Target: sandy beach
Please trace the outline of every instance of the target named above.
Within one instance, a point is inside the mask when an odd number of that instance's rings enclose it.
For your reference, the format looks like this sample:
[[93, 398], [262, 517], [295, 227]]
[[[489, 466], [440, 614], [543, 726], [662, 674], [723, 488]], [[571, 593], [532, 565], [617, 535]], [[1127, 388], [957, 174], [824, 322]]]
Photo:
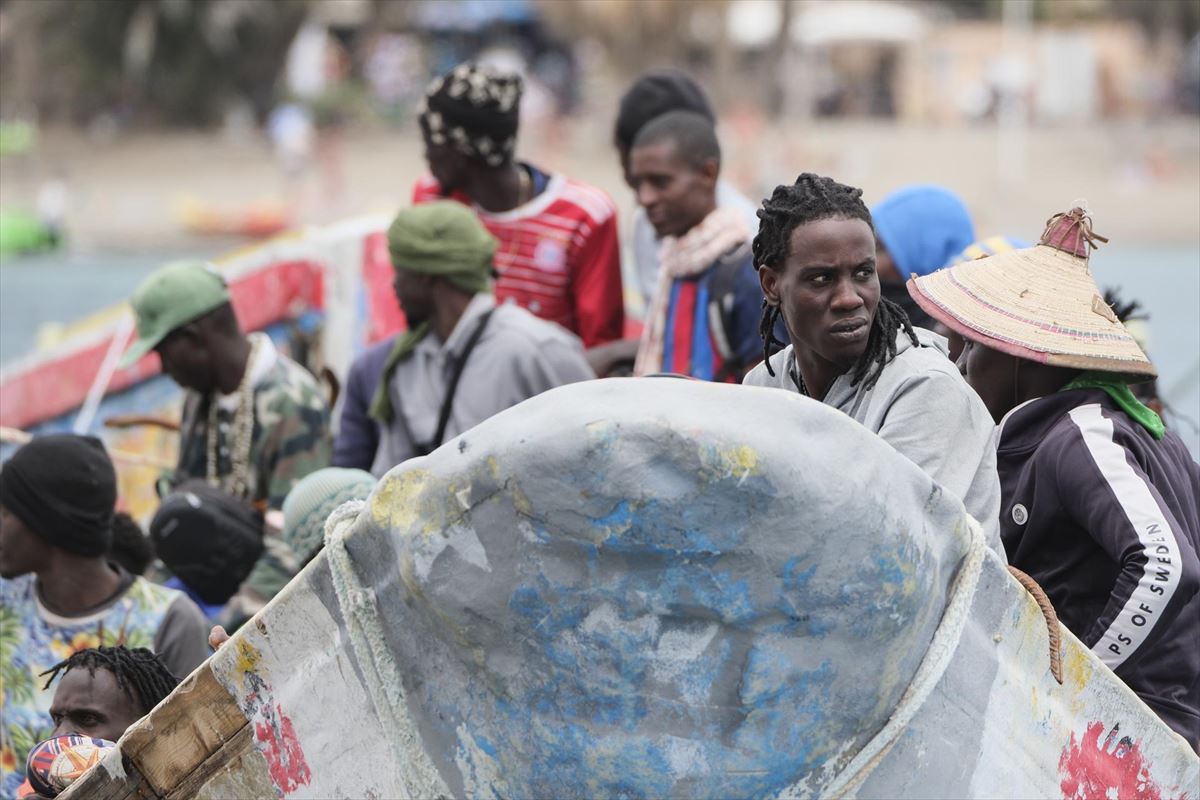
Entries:
[[[1001, 232], [1035, 239], [1046, 217], [1077, 199], [1088, 200], [1099, 232], [1116, 242], [1200, 245], [1200, 119], [1179, 118], [1156, 123], [1028, 130], [1024, 137], [1006, 138], [994, 126], [973, 128], [921, 128], [869, 123], [821, 122], [770, 127], [736, 118], [721, 127], [726, 177], [755, 198], [804, 170], [824, 173], [864, 187], [870, 203], [902, 184], [933, 181], [955, 188], [971, 207], [981, 236]], [[365, 128], [347, 131], [335, 148], [341, 167], [341, 191], [332, 186], [315, 162], [301, 180], [288, 183], [265, 138], [256, 134], [139, 133], [104, 139], [65, 129], [42, 131], [35, 153], [5, 160], [0, 169], [0, 207], [32, 209], [42, 182], [57, 177], [69, 186], [67, 226], [73, 251], [185, 249], [194, 241], [178, 220], [178, 210], [187, 197], [217, 210], [233, 212], [261, 202], [283, 202], [294, 209], [295, 223], [319, 223], [366, 211], [389, 211], [407, 200], [413, 180], [424, 170], [415, 128]], [[526, 130], [519, 153], [545, 167], [560, 169], [607, 190], [628, 217], [634, 200], [623, 184], [610, 143], [610, 120], [600, 114], [548, 128]], [[206, 239], [201, 249], [211, 250], [215, 242]]]

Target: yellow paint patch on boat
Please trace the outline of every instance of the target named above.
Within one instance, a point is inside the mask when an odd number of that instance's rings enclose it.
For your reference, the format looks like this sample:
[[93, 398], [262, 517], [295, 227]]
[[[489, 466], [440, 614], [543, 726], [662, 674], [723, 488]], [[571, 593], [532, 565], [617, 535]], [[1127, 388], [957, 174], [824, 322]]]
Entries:
[[260, 651], [243, 638], [237, 641], [237, 656], [236, 667], [239, 672], [244, 673], [255, 672], [261, 662], [261, 655]]
[[1093, 677], [1095, 670], [1095, 662], [1088, 656], [1089, 652], [1080, 646], [1067, 645], [1064, 649], [1063, 670], [1064, 686], [1074, 689], [1083, 690], [1088, 686]]
[[745, 444], [729, 445], [709, 445], [701, 446], [700, 452], [701, 462], [704, 468], [718, 478], [726, 478], [731, 477], [741, 480], [751, 476], [761, 474], [761, 469], [758, 453], [751, 447]]
[[411, 531], [421, 523], [420, 528], [426, 533], [440, 526], [440, 520], [435, 519], [423, 493], [429, 476], [428, 470], [413, 469], [397, 473], [391, 473], [382, 480], [370, 499], [370, 512], [376, 524], [400, 531]]

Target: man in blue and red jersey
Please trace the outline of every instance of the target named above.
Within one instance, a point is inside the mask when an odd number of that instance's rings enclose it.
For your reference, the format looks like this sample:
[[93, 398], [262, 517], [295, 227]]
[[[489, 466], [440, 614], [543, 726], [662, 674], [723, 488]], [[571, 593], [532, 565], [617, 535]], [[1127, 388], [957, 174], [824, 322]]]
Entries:
[[636, 358], [635, 374], [671, 372], [706, 380], [737, 382], [762, 356], [758, 329], [763, 296], [752, 265], [751, 235], [743, 215], [717, 205], [716, 190], [720, 168], [720, 148], [711, 120], [694, 111], [673, 111], [651, 120], [636, 136], [629, 158], [628, 180], [660, 241], [660, 274]]
[[419, 179], [413, 191], [413, 204], [449, 197], [471, 206], [499, 243], [494, 260], [499, 276], [493, 288], [497, 302], [512, 301], [544, 320], [554, 321], [578, 336], [587, 348], [622, 338], [624, 323], [624, 306], [615, 205], [602, 190], [514, 159], [522, 83], [520, 76], [495, 72], [466, 62], [430, 83], [418, 112], [430, 175]]

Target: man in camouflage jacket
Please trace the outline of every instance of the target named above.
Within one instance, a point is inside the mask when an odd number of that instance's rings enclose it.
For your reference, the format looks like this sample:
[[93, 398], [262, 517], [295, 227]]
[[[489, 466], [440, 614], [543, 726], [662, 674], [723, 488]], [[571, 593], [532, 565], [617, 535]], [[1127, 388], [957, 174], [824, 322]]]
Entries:
[[[225, 281], [210, 266], [200, 263], [185, 262], [168, 265], [145, 279], [131, 300], [137, 319], [138, 338], [125, 355], [125, 363], [132, 363], [152, 349], [160, 355], [164, 371], [185, 390], [178, 466], [165, 480], [168, 489], [194, 478], [202, 479], [251, 504], [262, 513], [279, 508], [294, 484], [310, 472], [328, 465], [331, 453], [328, 406], [318, 382], [307, 370], [277, 351], [269, 337], [261, 333], [243, 334], [234, 313]], [[283, 587], [299, 568], [298, 560], [271, 525], [265, 527], [264, 554], [225, 609], [222, 620], [236, 628]]]

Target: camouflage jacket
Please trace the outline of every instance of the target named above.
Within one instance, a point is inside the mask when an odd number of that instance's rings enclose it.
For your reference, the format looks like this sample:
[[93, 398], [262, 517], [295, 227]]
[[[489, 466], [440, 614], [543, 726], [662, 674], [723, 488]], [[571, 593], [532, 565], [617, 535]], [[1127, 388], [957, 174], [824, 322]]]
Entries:
[[[309, 473], [329, 465], [331, 453], [330, 413], [318, 381], [303, 367], [277, 352], [265, 334], [250, 334], [258, 341], [258, 352], [252, 365], [254, 420], [245, 498], [262, 510], [281, 508], [284, 499], [295, 483]], [[243, 621], [277, 593], [299, 569], [299, 560], [289, 549], [277, 531], [267, 531], [263, 555], [237, 594], [231, 599], [227, 612]], [[191, 478], [205, 479], [207, 466], [207, 434], [209, 405], [215, 398], [188, 391], [184, 404], [179, 461], [171, 482], [177, 485]], [[232, 475], [233, 421], [236, 411], [219, 406], [217, 416], [219, 426], [217, 474], [223, 488], [231, 489]]]

